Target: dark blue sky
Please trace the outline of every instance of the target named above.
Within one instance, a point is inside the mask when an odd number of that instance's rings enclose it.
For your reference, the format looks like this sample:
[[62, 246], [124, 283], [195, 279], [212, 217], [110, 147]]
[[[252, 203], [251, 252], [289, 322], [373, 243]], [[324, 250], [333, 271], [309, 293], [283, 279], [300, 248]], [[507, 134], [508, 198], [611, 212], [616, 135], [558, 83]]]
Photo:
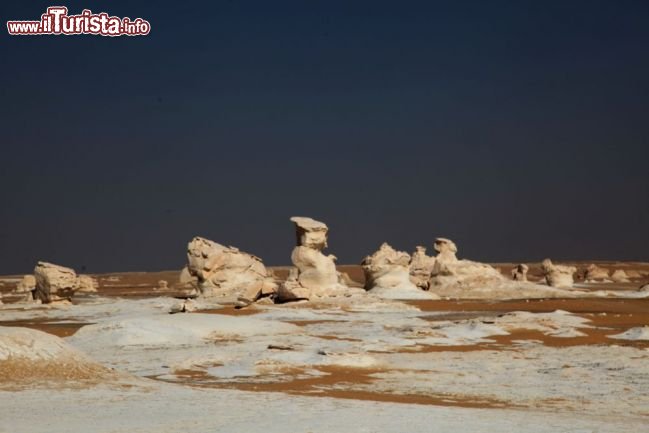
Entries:
[[350, 2], [326, 1], [98, 2], [3, 2], [0, 6], [1, 21], [38, 19], [48, 5], [64, 4], [75, 14], [86, 8], [116, 16], [147, 19], [153, 28], [147, 37], [52, 36], [10, 37], [4, 29], [0, 38], [0, 162], [0, 273], [29, 272], [39, 258], [92, 272], [180, 268], [184, 264], [186, 243], [196, 234], [260, 255], [269, 264], [289, 264], [294, 238], [290, 215], [306, 215], [325, 221], [330, 227], [330, 250], [343, 263], [356, 263], [385, 241], [408, 251], [441, 235], [457, 241], [461, 256], [487, 261], [557, 259], [649, 259], [649, 1], [546, 1]]

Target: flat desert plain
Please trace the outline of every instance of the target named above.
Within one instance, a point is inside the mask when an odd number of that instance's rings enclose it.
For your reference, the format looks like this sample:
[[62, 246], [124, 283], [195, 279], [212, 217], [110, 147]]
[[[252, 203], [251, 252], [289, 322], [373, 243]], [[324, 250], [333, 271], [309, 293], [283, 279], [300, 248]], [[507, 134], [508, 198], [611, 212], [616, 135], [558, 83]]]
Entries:
[[[459, 299], [421, 300], [390, 300], [367, 296], [275, 304], [261, 301], [242, 309], [198, 299], [185, 301], [177, 288], [179, 271], [92, 275], [99, 282], [98, 293], [75, 296], [70, 304], [24, 305], [10, 295], [23, 275], [0, 277], [4, 305], [0, 306], [0, 432], [110, 431], [277, 432], [387, 431], [488, 432], [649, 432], [649, 298], [629, 296], [649, 281], [649, 263], [599, 262], [600, 267], [636, 271], [628, 283], [588, 283], [577, 278], [575, 288], [593, 292], [593, 297], [483, 300]], [[359, 266], [338, 267], [362, 286], [364, 276]], [[531, 262], [528, 276], [533, 282], [541, 279], [539, 265]], [[182, 302], [192, 302], [191, 312], [172, 314]], [[507, 276], [514, 264], [492, 264]], [[276, 278], [286, 278], [288, 268], [273, 268]], [[168, 287], [160, 289], [160, 280], [168, 281]], [[581, 269], [589, 263], [571, 263]]]

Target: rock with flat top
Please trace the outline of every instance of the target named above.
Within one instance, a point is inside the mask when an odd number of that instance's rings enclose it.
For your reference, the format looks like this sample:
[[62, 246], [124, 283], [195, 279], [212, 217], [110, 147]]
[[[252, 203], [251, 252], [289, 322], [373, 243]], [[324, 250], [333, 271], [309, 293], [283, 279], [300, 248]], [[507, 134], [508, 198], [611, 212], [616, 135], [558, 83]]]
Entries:
[[44, 303], [48, 303], [60, 301], [70, 300], [78, 288], [78, 279], [77, 275], [73, 269], [46, 262], [39, 261], [34, 270], [36, 285], [34, 292], [34, 298]]
[[328, 227], [322, 222], [306, 217], [293, 217], [289, 219], [294, 223], [296, 235], [296, 246], [291, 253], [291, 259], [295, 268], [290, 272], [289, 277], [280, 287], [278, 292], [280, 300], [310, 299], [316, 297], [324, 297], [344, 295], [350, 289], [344, 285], [344, 280], [337, 271], [335, 263], [336, 257], [332, 255], [326, 255], [322, 252], [327, 246]]

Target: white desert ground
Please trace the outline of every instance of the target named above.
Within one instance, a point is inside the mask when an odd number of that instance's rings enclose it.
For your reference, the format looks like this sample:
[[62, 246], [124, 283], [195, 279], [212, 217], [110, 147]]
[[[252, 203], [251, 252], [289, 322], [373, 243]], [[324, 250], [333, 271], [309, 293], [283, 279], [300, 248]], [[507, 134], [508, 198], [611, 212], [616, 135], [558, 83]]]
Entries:
[[[462, 290], [453, 292], [446, 280], [426, 279], [427, 291], [385, 281], [385, 263], [397, 266], [402, 254], [384, 246], [360, 266], [340, 266], [334, 271], [347, 286], [299, 300], [264, 297], [264, 289], [244, 303], [204, 290], [215, 274], [197, 276], [192, 270], [192, 243], [189, 244], [189, 270], [201, 289], [188, 292], [186, 271], [92, 275], [95, 286], [54, 302], [27, 302], [21, 289], [23, 275], [0, 277], [0, 413], [0, 432], [321, 432], [649, 432], [649, 289], [649, 263], [601, 262], [585, 271], [590, 262], [561, 264], [577, 277], [571, 287], [558, 289], [539, 283], [556, 269], [528, 262], [524, 286], [510, 286], [516, 264], [460, 264], [491, 278], [462, 281], [463, 268], [444, 263], [445, 246], [436, 246], [439, 276], [460, 278]], [[271, 293], [298, 292], [307, 286], [306, 271], [295, 251], [292, 262], [300, 269], [264, 268], [264, 279], [282, 286]], [[390, 267], [389, 274], [398, 280], [402, 270]], [[54, 279], [48, 296], [55, 298]], [[37, 286], [42, 285], [41, 276], [36, 269]]]

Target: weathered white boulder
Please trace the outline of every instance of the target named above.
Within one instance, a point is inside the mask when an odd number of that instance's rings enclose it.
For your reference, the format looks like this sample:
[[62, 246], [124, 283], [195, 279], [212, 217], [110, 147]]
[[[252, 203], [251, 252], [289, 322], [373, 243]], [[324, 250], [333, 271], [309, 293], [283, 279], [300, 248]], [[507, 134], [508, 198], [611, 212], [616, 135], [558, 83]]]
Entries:
[[511, 270], [511, 275], [513, 280], [516, 281], [528, 281], [527, 278], [527, 272], [529, 271], [529, 267], [525, 264], [520, 264], [515, 267], [515, 268]]
[[547, 285], [554, 287], [572, 287], [574, 283], [574, 274], [577, 270], [575, 266], [557, 265], [553, 264], [550, 259], [545, 259], [542, 263], [541, 268], [546, 281]]
[[87, 293], [96, 293], [98, 289], [98, 284], [97, 280], [92, 277], [88, 275], [79, 275], [77, 284], [78, 288], [77, 291]]
[[410, 279], [416, 286], [423, 290], [428, 290], [430, 286], [430, 277], [435, 266], [436, 258], [426, 255], [426, 247], [422, 246], [417, 246], [415, 251], [412, 255], [409, 265]]
[[44, 303], [48, 303], [66, 300], [70, 300], [78, 288], [78, 277], [73, 269], [46, 262], [39, 261], [34, 270], [36, 285], [34, 292], [34, 298]]
[[627, 274], [624, 270], [619, 269], [614, 271], [610, 277], [612, 281], [619, 283], [625, 283], [630, 282], [630, 280]]
[[489, 298], [496, 286], [508, 286], [504, 289], [513, 290], [515, 286], [506, 284], [511, 282], [504, 277], [499, 271], [489, 265], [464, 259], [460, 260], [456, 257], [457, 247], [453, 241], [445, 238], [436, 238], [434, 248], [438, 253], [435, 259], [435, 264], [431, 273], [430, 284], [430, 291], [442, 297], [455, 298]]
[[227, 247], [207, 239], [196, 236], [188, 245], [187, 254], [188, 263], [187, 270], [190, 276], [196, 278], [198, 288], [202, 296], [223, 298], [228, 302], [233, 302], [240, 298], [245, 301], [252, 302], [262, 295], [268, 295], [274, 293], [276, 289], [276, 284], [259, 258], [233, 247]]
[[371, 293], [383, 298], [402, 299], [431, 299], [431, 294], [425, 292], [420, 289], [411, 281], [410, 274], [410, 263], [411, 259], [410, 255], [405, 252], [395, 250], [388, 243], [383, 243], [375, 253], [367, 257], [362, 261], [361, 265], [365, 275], [365, 289]]
[[606, 269], [599, 266], [595, 264], [590, 264], [586, 269], [584, 276], [585, 281], [605, 280], [609, 279], [609, 271]]
[[279, 287], [278, 294], [280, 300], [309, 299], [316, 297], [323, 297], [344, 295], [348, 289], [343, 283], [343, 279], [337, 271], [335, 263], [336, 257], [332, 255], [324, 255], [322, 251], [327, 247], [327, 241], [328, 227], [323, 223], [307, 217], [293, 217], [289, 219], [295, 224], [297, 245], [293, 250], [291, 256], [292, 263], [295, 267], [289, 274], [288, 279]]

